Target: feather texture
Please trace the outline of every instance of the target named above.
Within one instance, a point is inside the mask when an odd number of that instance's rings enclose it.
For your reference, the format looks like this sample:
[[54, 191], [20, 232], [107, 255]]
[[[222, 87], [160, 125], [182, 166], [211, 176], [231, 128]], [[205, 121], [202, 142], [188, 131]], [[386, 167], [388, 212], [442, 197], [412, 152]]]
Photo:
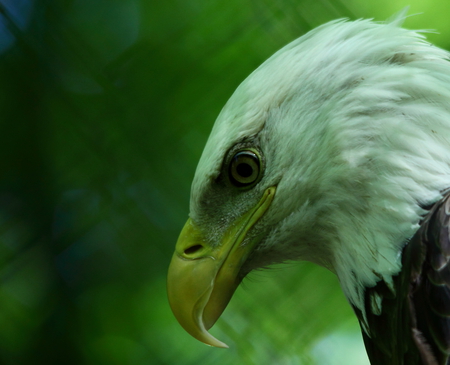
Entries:
[[[239, 86], [219, 115], [201, 158], [192, 185], [190, 215], [192, 220], [205, 229], [205, 240], [213, 247], [217, 246], [227, 230], [238, 218], [257, 204], [266, 189], [276, 186], [276, 194], [267, 212], [252, 228], [242, 242], [242, 246], [258, 240], [258, 245], [240, 268], [240, 277], [255, 269], [286, 260], [307, 260], [320, 264], [337, 274], [344, 292], [359, 318], [368, 352], [373, 364], [414, 364], [439, 365], [450, 363], [450, 281], [449, 196], [441, 193], [450, 187], [450, 72], [449, 53], [426, 42], [422, 33], [401, 28], [402, 15], [388, 23], [377, 23], [367, 20], [348, 22], [340, 20], [323, 25], [289, 44], [266, 61]], [[234, 189], [224, 182], [230, 155], [243, 148], [260, 150], [264, 174], [250, 190]]]
[[[400, 19], [390, 23], [377, 23], [367, 20], [348, 22], [340, 20], [323, 25], [289, 44], [266, 61], [241, 84], [224, 107], [217, 119], [198, 166], [192, 187], [190, 217], [209, 230], [209, 239], [213, 245], [235, 219], [253, 206], [268, 186], [277, 185], [277, 194], [268, 214], [255, 226], [255, 233], [265, 237], [243, 268], [243, 274], [257, 268], [286, 260], [301, 259], [315, 262], [335, 272], [349, 301], [364, 312], [364, 288], [373, 286], [381, 280], [392, 288], [392, 276], [401, 270], [401, 251], [405, 241], [415, 233], [423, 212], [420, 206], [437, 201], [441, 191], [450, 185], [450, 65], [447, 52], [426, 42], [420, 32], [399, 28]], [[264, 176], [254, 188], [245, 192], [235, 192], [219, 185], [226, 156], [237, 146], [254, 146], [263, 152], [265, 169]]]
[[[450, 275], [449, 254], [450, 194], [447, 193], [444, 198], [432, 206], [424, 218], [420, 228], [404, 248], [402, 258], [402, 271], [393, 277], [394, 292], [382, 281], [364, 292], [366, 319], [358, 308], [354, 307], [363, 329], [363, 335], [369, 357], [373, 365], [447, 365], [450, 358]], [[382, 298], [381, 310], [374, 310], [372, 303], [374, 297]]]

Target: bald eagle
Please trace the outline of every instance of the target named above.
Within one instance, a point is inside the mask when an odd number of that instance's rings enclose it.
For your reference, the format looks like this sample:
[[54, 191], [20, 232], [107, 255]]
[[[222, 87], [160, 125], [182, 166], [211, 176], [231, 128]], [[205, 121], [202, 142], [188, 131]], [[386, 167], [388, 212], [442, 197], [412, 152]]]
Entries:
[[190, 215], [179, 237], [168, 273], [168, 294], [171, 307], [180, 324], [194, 337], [212, 346], [227, 347], [206, 331], [216, 322], [243, 278], [252, 270], [288, 260], [307, 260], [320, 265], [335, 273], [347, 298], [358, 318], [371, 364], [448, 364], [450, 356], [450, 237], [450, 72], [449, 53], [428, 43], [421, 32], [401, 28], [405, 13], [383, 23], [366, 20], [351, 21], [339, 20], [323, 25], [287, 45], [262, 64], [238, 87], [218, 116], [197, 168], [191, 190]]

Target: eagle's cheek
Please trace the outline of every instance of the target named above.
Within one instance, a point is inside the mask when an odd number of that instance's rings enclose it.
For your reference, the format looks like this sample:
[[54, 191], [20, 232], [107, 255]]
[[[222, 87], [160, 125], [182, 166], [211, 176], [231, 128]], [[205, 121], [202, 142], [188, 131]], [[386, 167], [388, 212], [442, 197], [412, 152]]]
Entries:
[[181, 233], [169, 268], [167, 288], [169, 301], [173, 312], [179, 322], [187, 332], [197, 339], [209, 345], [219, 347], [229, 347], [206, 332], [216, 321], [224, 310], [240, 282], [239, 271], [242, 265], [258, 242], [255, 240], [245, 245], [241, 245], [248, 232], [265, 213], [269, 207], [274, 197], [276, 187], [267, 188], [257, 205], [235, 221], [224, 234], [219, 245], [212, 247], [205, 238], [200, 228], [189, 218]]

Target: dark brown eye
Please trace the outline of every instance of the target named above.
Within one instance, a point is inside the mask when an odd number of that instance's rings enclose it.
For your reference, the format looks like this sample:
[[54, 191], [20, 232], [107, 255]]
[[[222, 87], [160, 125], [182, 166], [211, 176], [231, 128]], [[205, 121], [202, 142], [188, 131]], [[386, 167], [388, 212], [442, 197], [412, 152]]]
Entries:
[[253, 152], [248, 150], [244, 150], [239, 152], [234, 155], [230, 163], [229, 168], [229, 177], [232, 184], [238, 187], [244, 187], [249, 186], [256, 182], [260, 175], [260, 161], [258, 155]]

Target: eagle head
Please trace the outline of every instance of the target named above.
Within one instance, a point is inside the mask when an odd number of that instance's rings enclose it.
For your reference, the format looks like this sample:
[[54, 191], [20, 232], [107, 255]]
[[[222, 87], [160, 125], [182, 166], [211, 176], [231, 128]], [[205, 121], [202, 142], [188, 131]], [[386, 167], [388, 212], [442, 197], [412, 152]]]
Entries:
[[223, 311], [240, 282], [252, 270], [288, 260], [309, 260], [325, 267], [337, 274], [345, 294], [352, 305], [364, 312], [362, 295], [365, 288], [383, 280], [389, 287], [393, 276], [401, 270], [401, 250], [406, 240], [416, 231], [423, 211], [421, 206], [437, 199], [450, 180], [449, 154], [450, 70], [447, 52], [429, 44], [420, 33], [400, 28], [401, 16], [387, 23], [376, 23], [369, 20], [333, 21], [310, 32], [281, 49], [254, 71], [237, 89], [218, 116], [197, 168], [191, 190], [190, 216], [179, 237], [168, 274], [168, 296], [174, 314], [185, 329], [197, 339], [213, 346], [227, 347], [207, 332]]

